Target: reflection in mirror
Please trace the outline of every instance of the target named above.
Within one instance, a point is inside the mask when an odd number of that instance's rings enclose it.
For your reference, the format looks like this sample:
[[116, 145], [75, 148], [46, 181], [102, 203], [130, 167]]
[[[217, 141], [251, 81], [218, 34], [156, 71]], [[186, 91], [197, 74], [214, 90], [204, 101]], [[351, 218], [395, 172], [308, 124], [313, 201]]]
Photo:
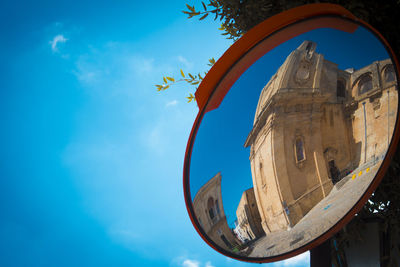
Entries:
[[384, 46], [368, 31], [360, 27], [353, 34], [331, 29], [319, 29], [303, 34], [284, 43], [259, 59], [237, 80], [219, 107], [205, 114], [199, 127], [193, 147], [190, 170], [190, 186], [194, 216], [207, 238], [221, 249], [239, 256], [258, 258], [277, 256], [294, 250], [316, 239], [337, 223], [358, 201], [371, 183], [383, 160], [390, 144], [397, 117], [398, 102], [397, 81], [392, 61]]

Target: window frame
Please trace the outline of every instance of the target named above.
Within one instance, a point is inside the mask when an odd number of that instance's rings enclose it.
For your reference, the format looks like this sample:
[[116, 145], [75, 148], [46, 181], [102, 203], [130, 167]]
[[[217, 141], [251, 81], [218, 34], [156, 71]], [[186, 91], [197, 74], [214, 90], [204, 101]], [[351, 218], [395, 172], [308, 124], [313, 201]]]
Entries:
[[[303, 166], [302, 165], [306, 160], [306, 156], [305, 145], [304, 138], [303, 136], [298, 134], [295, 138], [294, 141], [294, 154], [296, 165], [299, 167]], [[302, 151], [303, 158], [301, 159], [299, 159], [298, 150], [298, 141], [301, 141], [302, 149], [301, 147]]]

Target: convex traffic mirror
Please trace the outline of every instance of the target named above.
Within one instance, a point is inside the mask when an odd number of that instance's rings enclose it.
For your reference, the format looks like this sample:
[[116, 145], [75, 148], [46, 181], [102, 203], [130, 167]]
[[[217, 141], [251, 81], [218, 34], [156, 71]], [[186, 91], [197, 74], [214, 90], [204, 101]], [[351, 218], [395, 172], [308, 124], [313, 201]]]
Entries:
[[[215, 83], [209, 81], [214, 77], [206, 77], [204, 82], [210, 93], [206, 100], [199, 104], [201, 109], [192, 130], [185, 162], [184, 185], [187, 206], [194, 225], [206, 242], [223, 254], [241, 260], [260, 262], [279, 260], [305, 251], [320, 243], [346, 224], [363, 205], [381, 179], [396, 142], [393, 138], [397, 126], [398, 108], [398, 83], [396, 61], [385, 41], [367, 25], [357, 21], [350, 14], [345, 18], [334, 13], [303, 18], [273, 31], [250, 47], [237, 52], [235, 45], [225, 53], [221, 60], [228, 58], [231, 51], [237, 55], [229, 64], [217, 62], [208, 75], [219, 77]], [[246, 43], [247, 35], [237, 42], [239, 46]], [[333, 5], [321, 5], [328, 10]]]

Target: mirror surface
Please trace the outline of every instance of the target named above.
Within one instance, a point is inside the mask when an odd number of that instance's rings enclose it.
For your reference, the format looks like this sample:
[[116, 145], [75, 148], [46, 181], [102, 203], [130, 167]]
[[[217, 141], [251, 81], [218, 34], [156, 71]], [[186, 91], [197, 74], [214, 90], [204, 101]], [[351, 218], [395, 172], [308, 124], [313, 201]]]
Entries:
[[398, 98], [396, 74], [390, 56], [380, 41], [367, 30], [359, 26], [352, 34], [328, 28], [313, 30], [298, 36], [280, 45], [263, 56], [242, 74], [229, 91], [218, 108], [204, 114], [195, 139], [191, 156], [189, 185], [192, 202], [193, 218], [206, 236], [219, 249], [235, 255], [253, 258], [273, 257], [292, 251], [313, 241], [334, 226], [359, 200], [373, 180], [385, 156], [390, 144], [397, 118]]

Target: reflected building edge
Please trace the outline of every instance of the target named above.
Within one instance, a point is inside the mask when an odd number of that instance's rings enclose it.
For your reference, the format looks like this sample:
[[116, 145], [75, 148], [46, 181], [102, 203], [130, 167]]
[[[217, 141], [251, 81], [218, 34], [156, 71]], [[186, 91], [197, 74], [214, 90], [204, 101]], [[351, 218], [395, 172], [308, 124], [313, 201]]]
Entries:
[[246, 243], [252, 240], [255, 240], [264, 235], [265, 235], [261, 225], [261, 219], [255, 197], [253, 187], [243, 192], [243, 193], [236, 211], [236, 215], [237, 219], [235, 222], [235, 232], [242, 243]]
[[227, 221], [224, 211], [221, 193], [221, 173], [218, 173], [199, 189], [194, 198], [193, 206], [196, 217], [200, 225], [209, 238], [219, 246], [228, 251], [234, 250], [238, 246], [239, 241], [229, 227]]
[[[261, 92], [255, 115], [253, 127], [246, 140], [245, 147], [250, 146], [250, 160], [254, 192], [263, 231], [267, 234], [291, 229], [317, 204], [329, 194], [334, 186], [340, 186], [347, 181], [348, 174], [362, 166], [372, 166], [381, 162], [389, 146], [397, 115], [397, 83], [393, 66], [390, 59], [375, 62], [356, 71], [352, 69], [341, 70], [336, 63], [326, 60], [323, 55], [315, 52], [316, 44], [310, 41], [305, 41], [287, 57], [285, 61]], [[240, 203], [237, 214], [243, 214]]]

